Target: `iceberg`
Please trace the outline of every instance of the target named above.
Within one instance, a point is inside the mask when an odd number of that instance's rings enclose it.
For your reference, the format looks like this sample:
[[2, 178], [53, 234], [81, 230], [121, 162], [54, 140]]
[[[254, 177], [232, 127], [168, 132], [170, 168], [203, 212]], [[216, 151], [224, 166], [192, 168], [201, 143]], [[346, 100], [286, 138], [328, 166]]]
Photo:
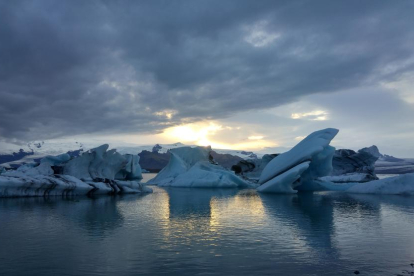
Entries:
[[117, 153], [115, 149], [107, 151], [109, 147], [108, 143], [98, 147], [90, 150], [84, 153], [80, 156], [73, 159], [64, 165], [63, 174], [67, 175], [71, 175], [76, 177], [80, 179], [88, 180], [99, 179], [109, 179], [113, 180], [118, 172], [125, 167], [128, 162], [121, 154]]
[[[380, 156], [380, 154], [378, 149], [375, 145], [370, 147], [361, 149], [357, 152], [349, 149], [344, 149], [336, 150], [332, 160], [333, 170], [331, 173], [332, 176], [344, 175], [353, 173], [356, 174], [365, 174], [365, 177], [361, 178], [361, 182], [365, 181], [365, 182], [378, 179], [375, 173], [375, 163]], [[358, 176], [361, 177], [361, 175]]]
[[232, 172], [216, 164], [210, 155], [211, 147], [181, 147], [170, 150], [171, 157], [167, 166], [162, 169], [155, 178], [147, 182], [147, 184], [154, 184], [160, 186], [210, 188], [224, 188], [247, 187], [251, 186]]
[[322, 130], [317, 131], [309, 135], [289, 151], [279, 155], [270, 161], [263, 170], [258, 183], [262, 185], [258, 187], [258, 192], [275, 192], [294, 193], [298, 190], [306, 191], [310, 191], [314, 189], [313, 181], [319, 177], [328, 175], [332, 170], [332, 159], [336, 148], [329, 146], [330, 141], [335, 137], [339, 130], [331, 128]]
[[414, 173], [410, 173], [392, 177], [386, 178], [365, 183], [350, 183], [350, 187], [344, 191], [350, 193], [375, 194], [380, 194], [403, 195], [414, 195]]
[[83, 153], [81, 156], [73, 158], [70, 161], [63, 165], [63, 174], [75, 176], [77, 178], [90, 181], [95, 179], [126, 180], [137, 180], [142, 179], [142, 175], [141, 168], [139, 164], [140, 156], [128, 154], [122, 155], [114, 149], [108, 151], [109, 145], [105, 144], [101, 146]]
[[[0, 175], [0, 197], [50, 196], [66, 196], [85, 195], [139, 193], [147, 193], [153, 191], [138, 181], [122, 181], [126, 180], [142, 179], [138, 156], [122, 156], [114, 150], [107, 151], [109, 145], [105, 145], [91, 150], [75, 158], [68, 161], [68, 156], [64, 154], [57, 156], [48, 156], [42, 159], [40, 163], [31, 163], [20, 166], [17, 170], [11, 170], [4, 172]], [[55, 166], [63, 167], [63, 174], [55, 174]]]
[[377, 194], [400, 195], [414, 195], [414, 173], [409, 173], [411, 174], [406, 174], [363, 183], [359, 182], [351, 182], [342, 184], [325, 181], [317, 180], [314, 182], [314, 186], [320, 190], [327, 191], [337, 191], [349, 193], [370, 194]]
[[123, 180], [135, 180], [142, 179], [142, 170], [139, 163], [140, 159], [140, 155], [125, 154], [124, 157], [127, 161], [127, 162], [124, 168], [117, 172], [115, 176], [116, 179]]

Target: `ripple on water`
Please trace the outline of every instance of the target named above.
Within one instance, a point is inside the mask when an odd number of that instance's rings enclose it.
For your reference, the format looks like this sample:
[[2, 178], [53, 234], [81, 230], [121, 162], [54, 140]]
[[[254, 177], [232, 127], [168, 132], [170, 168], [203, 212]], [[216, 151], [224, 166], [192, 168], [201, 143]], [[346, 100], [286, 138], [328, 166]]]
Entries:
[[1, 275], [126, 275], [159, 275], [163, 274], [190, 275], [276, 275], [352, 275], [356, 269], [363, 275], [394, 275], [401, 272], [414, 261], [414, 235], [412, 229], [414, 221], [414, 202], [413, 197], [353, 195], [330, 193], [287, 195], [259, 195], [253, 190], [171, 189], [154, 188], [154, 193], [143, 196], [130, 195], [113, 197], [81, 198], [73, 200], [33, 198], [0, 200], [0, 267]]

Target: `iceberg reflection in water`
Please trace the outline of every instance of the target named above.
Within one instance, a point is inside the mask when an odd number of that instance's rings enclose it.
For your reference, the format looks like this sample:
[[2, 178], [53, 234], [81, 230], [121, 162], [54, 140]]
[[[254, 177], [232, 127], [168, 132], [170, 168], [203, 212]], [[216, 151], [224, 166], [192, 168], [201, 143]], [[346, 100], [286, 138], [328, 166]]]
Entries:
[[345, 194], [335, 193], [277, 195], [258, 194], [255, 190], [162, 188], [154, 187], [154, 193], [143, 196], [126, 196], [87, 198], [77, 198], [73, 200], [63, 200], [59, 198], [25, 198], [0, 200], [0, 270], [2, 275], [155, 275], [163, 274], [178, 275], [210, 274], [215, 275], [273, 275], [277, 274], [294, 275], [352, 275], [355, 269], [366, 275], [393, 275], [410, 268], [409, 264], [414, 261], [414, 235], [412, 228], [414, 221], [414, 202], [412, 197]]

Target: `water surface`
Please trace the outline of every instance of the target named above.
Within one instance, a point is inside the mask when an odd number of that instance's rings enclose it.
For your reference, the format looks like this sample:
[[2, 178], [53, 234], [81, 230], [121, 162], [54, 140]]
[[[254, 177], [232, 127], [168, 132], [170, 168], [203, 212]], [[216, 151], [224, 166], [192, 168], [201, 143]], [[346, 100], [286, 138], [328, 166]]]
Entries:
[[396, 275], [404, 270], [413, 271], [409, 263], [414, 263], [414, 197], [395, 196], [351, 195], [336, 193], [299, 194], [295, 195], [259, 195], [253, 190], [229, 189], [225, 190], [172, 188], [166, 189], [154, 187], [154, 193], [143, 196], [132, 195], [126, 196], [66, 199], [58, 198], [22, 198], [0, 199], [0, 275], [51, 275], [265, 275], [352, 275], [356, 269], [363, 275]]

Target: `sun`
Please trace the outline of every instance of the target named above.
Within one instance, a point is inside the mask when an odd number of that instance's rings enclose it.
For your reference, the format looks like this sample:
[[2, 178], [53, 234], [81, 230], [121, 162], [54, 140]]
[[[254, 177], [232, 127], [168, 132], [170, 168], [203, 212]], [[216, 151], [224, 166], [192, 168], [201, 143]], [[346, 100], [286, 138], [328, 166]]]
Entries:
[[210, 122], [210, 123], [206, 123], [190, 124], [173, 127], [169, 128], [164, 131], [163, 136], [171, 140], [178, 141], [186, 143], [192, 143], [201, 146], [207, 146], [209, 145], [213, 147], [220, 147], [224, 146], [209, 140], [209, 136], [213, 136], [216, 132], [221, 130], [223, 126]]

